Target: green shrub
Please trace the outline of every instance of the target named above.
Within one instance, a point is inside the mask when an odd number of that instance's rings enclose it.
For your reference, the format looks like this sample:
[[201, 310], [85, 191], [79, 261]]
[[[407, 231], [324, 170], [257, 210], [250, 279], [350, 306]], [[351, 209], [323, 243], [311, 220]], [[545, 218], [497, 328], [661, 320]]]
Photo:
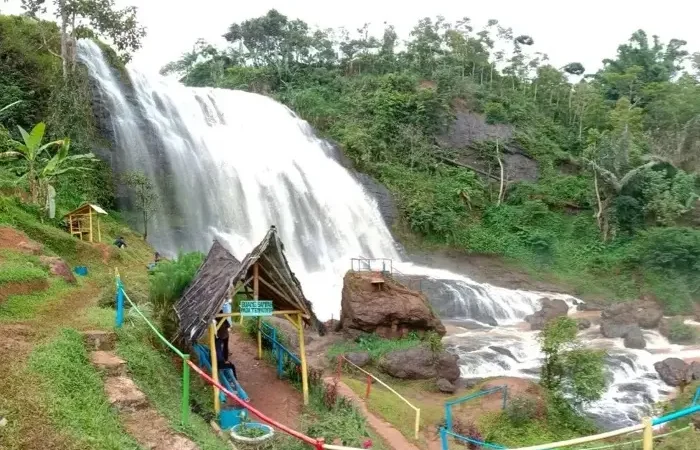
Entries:
[[201, 252], [190, 252], [188, 253], [180, 253], [175, 260], [159, 262], [150, 277], [149, 301], [153, 307], [155, 316], [161, 330], [168, 339], [172, 339], [175, 335], [177, 330], [177, 319], [173, 307], [189, 284], [194, 278], [205, 257]]
[[484, 111], [486, 115], [486, 120], [488, 124], [504, 123], [508, 123], [508, 117], [506, 109], [504, 105], [500, 103], [494, 102], [487, 102], [484, 108]]
[[536, 401], [528, 397], [518, 396], [509, 400], [504, 413], [513, 426], [517, 427], [521, 427], [535, 420], [541, 419], [546, 413]]
[[674, 318], [669, 322], [668, 338], [671, 343], [680, 344], [691, 344], [696, 342], [698, 338], [698, 334], [694, 327], [685, 324], [682, 318]]

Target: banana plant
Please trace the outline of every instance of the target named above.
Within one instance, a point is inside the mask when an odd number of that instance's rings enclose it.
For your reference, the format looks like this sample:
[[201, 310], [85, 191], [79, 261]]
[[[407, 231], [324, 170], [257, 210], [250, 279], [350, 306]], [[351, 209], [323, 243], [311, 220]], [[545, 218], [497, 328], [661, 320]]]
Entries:
[[48, 151], [51, 147], [63, 145], [65, 140], [58, 140], [42, 144], [45, 132], [45, 124], [41, 121], [29, 132], [18, 126], [23, 142], [13, 141], [16, 151], [8, 151], [0, 153], [0, 159], [24, 159], [27, 165], [26, 178], [28, 179], [32, 203], [38, 204], [39, 192], [39, 172], [38, 167], [41, 163], [43, 153]]

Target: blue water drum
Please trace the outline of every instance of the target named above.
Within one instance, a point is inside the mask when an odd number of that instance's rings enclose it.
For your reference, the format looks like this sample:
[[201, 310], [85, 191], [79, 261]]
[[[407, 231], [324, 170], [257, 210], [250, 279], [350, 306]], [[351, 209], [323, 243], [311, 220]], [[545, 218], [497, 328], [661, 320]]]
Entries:
[[80, 276], [87, 276], [88, 272], [88, 271], [87, 267], [83, 266], [76, 266], [74, 269], [75, 274], [79, 275]]

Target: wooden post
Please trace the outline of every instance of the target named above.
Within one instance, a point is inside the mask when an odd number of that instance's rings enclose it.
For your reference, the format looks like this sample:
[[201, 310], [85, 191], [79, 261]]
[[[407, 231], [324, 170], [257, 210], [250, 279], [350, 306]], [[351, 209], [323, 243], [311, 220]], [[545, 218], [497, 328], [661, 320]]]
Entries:
[[71, 215], [69, 215], [69, 226], [71, 237], [73, 236], [73, 216]]
[[653, 430], [652, 425], [651, 418], [645, 416], [642, 421], [644, 426], [643, 435], [643, 450], [653, 450]]
[[89, 224], [90, 228], [89, 235], [89, 239], [92, 244], [93, 241], [93, 224], [92, 219], [93, 213], [92, 215], [92, 210], [90, 207], [89, 212]]
[[[259, 266], [257, 262], [253, 265], [253, 291], [254, 289], [253, 296], [256, 302], [259, 298]], [[262, 336], [261, 329], [262, 321], [261, 317], [257, 317], [257, 333], [258, 355], [258, 359], [261, 360], [263, 356], [262, 351]]]
[[[211, 361], [212, 371], [212, 377], [217, 383], [219, 382], [218, 373], [218, 364], [215, 345], [216, 345], [215, 339], [216, 333], [216, 327], [215, 320], [210, 323], [209, 330], [210, 357]], [[215, 386], [213, 387], [214, 393], [214, 410], [217, 415], [217, 419], [220, 412], [220, 404], [219, 389]]]
[[101, 242], [101, 230], [100, 223], [101, 221], [99, 215], [97, 218], [97, 222], [98, 238], [98, 242]]
[[298, 313], [297, 316], [298, 325], [299, 341], [299, 348], [301, 361], [302, 377], [302, 384], [304, 405], [308, 405], [309, 397], [308, 374], [307, 363], [306, 359], [303, 326], [302, 313]]

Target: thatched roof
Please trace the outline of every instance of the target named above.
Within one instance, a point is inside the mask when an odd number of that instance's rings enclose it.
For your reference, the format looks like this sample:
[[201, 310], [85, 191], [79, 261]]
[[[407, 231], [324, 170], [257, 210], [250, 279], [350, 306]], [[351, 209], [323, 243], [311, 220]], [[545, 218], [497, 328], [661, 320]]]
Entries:
[[203, 264], [175, 307], [179, 320], [178, 338], [192, 342], [202, 337], [214, 316], [220, 312], [228, 292], [240, 282], [246, 282], [252, 280], [254, 263], [258, 262], [259, 288], [259, 300], [272, 300], [274, 310], [299, 310], [304, 314], [306, 322], [322, 332], [323, 326], [314, 315], [311, 304], [304, 296], [300, 283], [291, 270], [283, 250], [283, 245], [279, 239], [274, 225], [261, 242], [240, 262], [217, 240], [215, 240]]

